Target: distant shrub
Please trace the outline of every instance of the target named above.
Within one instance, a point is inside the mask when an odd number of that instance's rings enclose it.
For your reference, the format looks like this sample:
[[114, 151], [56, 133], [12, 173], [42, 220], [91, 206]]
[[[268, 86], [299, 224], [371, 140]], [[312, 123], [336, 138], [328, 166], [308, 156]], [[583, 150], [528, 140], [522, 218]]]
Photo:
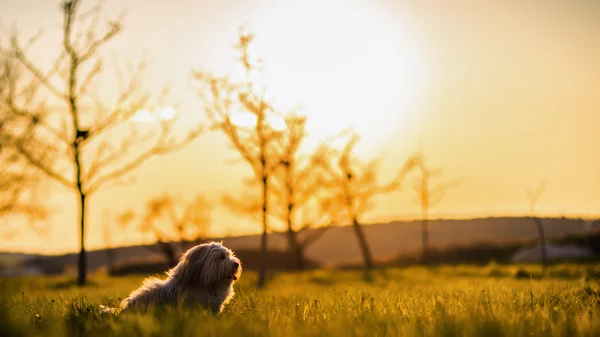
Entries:
[[[109, 275], [118, 276], [133, 274], [162, 274], [172, 267], [162, 257], [156, 258], [151, 258], [131, 260], [116, 265], [109, 271]], [[292, 271], [296, 268], [295, 256], [287, 251], [279, 250], [270, 250], [267, 254], [267, 270]], [[259, 264], [259, 258], [260, 252], [257, 250], [241, 249], [235, 251], [237, 257], [242, 261], [243, 270], [258, 270]], [[319, 264], [314, 261], [306, 259], [304, 264], [305, 269], [314, 269], [319, 267]]]
[[139, 259], [135, 259], [120, 263], [113, 266], [108, 272], [111, 276], [120, 276], [134, 274], [141, 274], [145, 275], [152, 274], [158, 274], [166, 272], [171, 266], [161, 257], [152, 257], [154, 258]]
[[[484, 265], [493, 261], [495, 263], [505, 263], [509, 262], [512, 255], [521, 247], [521, 243], [494, 243], [480, 242], [467, 245], [458, 245], [441, 248], [434, 247], [430, 249], [428, 257], [428, 264], [471, 264]], [[421, 262], [421, 252], [415, 252], [408, 254], [401, 254], [391, 261], [391, 264], [398, 265], [409, 265]]]
[[534, 277], [534, 274], [528, 271], [523, 268], [514, 268], [511, 273], [514, 278], [519, 279], [529, 279]]
[[581, 233], [562, 236], [551, 241], [558, 244], [574, 244], [578, 246], [590, 248], [596, 255], [600, 255], [600, 230], [596, 230], [589, 233]]

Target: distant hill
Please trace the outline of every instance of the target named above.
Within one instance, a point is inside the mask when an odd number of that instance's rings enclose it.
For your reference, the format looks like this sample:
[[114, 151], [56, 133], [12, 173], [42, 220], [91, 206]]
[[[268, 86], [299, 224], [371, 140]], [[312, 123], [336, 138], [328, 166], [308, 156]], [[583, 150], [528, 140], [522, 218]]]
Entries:
[[[429, 224], [430, 228], [430, 246], [439, 248], [483, 242], [496, 243], [523, 241], [530, 241], [537, 238], [537, 231], [532, 219], [525, 217], [496, 217], [459, 220], [431, 220]], [[364, 231], [375, 259], [380, 261], [389, 259], [400, 254], [413, 253], [421, 248], [420, 220], [364, 225]], [[307, 258], [323, 265], [351, 264], [362, 261], [358, 245], [351, 227], [347, 226], [330, 228], [323, 236], [307, 249]], [[579, 219], [557, 218], [545, 218], [543, 221], [548, 239], [556, 238], [566, 235], [582, 233], [585, 231], [585, 222]], [[67, 265], [75, 266], [77, 262], [77, 254], [66, 254], [58, 256], [20, 256], [28, 260], [27, 264], [39, 266], [46, 272], [61, 273]], [[132, 246], [112, 249], [116, 264], [128, 261], [160, 257], [155, 249], [150, 249], [152, 246]], [[254, 250], [260, 247], [260, 235], [236, 236], [216, 239], [223, 240], [224, 244], [234, 250]], [[106, 250], [88, 251], [88, 264], [91, 271], [106, 266]], [[287, 245], [285, 236], [279, 233], [269, 234], [269, 249], [278, 250], [286, 249]], [[10, 254], [0, 253], [0, 256], [9, 256]]]
[[[439, 248], [483, 242], [498, 243], [504, 242], [527, 241], [537, 238], [537, 230], [531, 218], [523, 217], [500, 217], [496, 218], [482, 218], [462, 220], [433, 220], [429, 222], [430, 234], [430, 246]], [[420, 221], [398, 221], [385, 224], [378, 224], [364, 227], [366, 236], [375, 259], [385, 259], [403, 253], [411, 253], [421, 248], [421, 234]], [[362, 260], [358, 245], [351, 227], [340, 227], [329, 231], [307, 251], [307, 257], [323, 263], [350, 263]], [[556, 238], [564, 235], [584, 232], [584, 221], [577, 219], [555, 218], [544, 218], [543, 222], [547, 238]]]
[[0, 266], [11, 266], [16, 265], [22, 262], [33, 258], [40, 255], [35, 254], [31, 254], [10, 252], [0, 252]]

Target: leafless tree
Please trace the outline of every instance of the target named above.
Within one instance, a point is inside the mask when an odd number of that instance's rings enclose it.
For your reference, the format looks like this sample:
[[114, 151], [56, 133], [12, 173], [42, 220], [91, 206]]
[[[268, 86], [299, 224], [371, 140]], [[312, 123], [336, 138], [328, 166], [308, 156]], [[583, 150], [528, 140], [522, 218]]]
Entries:
[[435, 178], [439, 178], [443, 172], [441, 168], [429, 168], [425, 162], [425, 155], [421, 152], [416, 165], [419, 174], [413, 182], [412, 186], [417, 196], [415, 201], [421, 206], [421, 227], [422, 249], [422, 263], [428, 263], [429, 245], [429, 214], [432, 207], [440, 203], [448, 190], [457, 186], [461, 181], [455, 180], [447, 182], [441, 182], [432, 185], [431, 180]]
[[320, 181], [321, 186], [332, 190], [332, 196], [330, 202], [339, 212], [343, 213], [346, 220], [351, 223], [360, 247], [367, 276], [370, 276], [370, 271], [374, 266], [371, 252], [361, 225], [363, 215], [372, 208], [376, 196], [392, 192], [399, 189], [404, 178], [416, 164], [418, 158], [414, 156], [409, 158], [393, 180], [385, 184], [379, 183], [379, 160], [377, 159], [365, 162], [355, 157], [354, 149], [359, 139], [358, 135], [353, 133], [341, 152], [330, 147], [322, 152], [321, 157], [317, 162], [322, 169], [323, 175]]
[[307, 248], [319, 238], [333, 225], [337, 223], [336, 215], [331, 208], [328, 198], [328, 190], [320, 186], [316, 168], [314, 164], [323, 153], [318, 152], [301, 156], [299, 150], [306, 136], [306, 117], [298, 114], [288, 114], [285, 119], [286, 127], [281, 146], [280, 162], [274, 175], [273, 202], [274, 213], [276, 218], [285, 224], [285, 231], [291, 256], [295, 257], [296, 269], [303, 270], [305, 263], [304, 254]]
[[541, 220], [536, 214], [535, 208], [538, 201], [544, 191], [546, 186], [543, 182], [537, 189], [533, 190], [527, 188], [526, 191], [528, 196], [529, 206], [530, 215], [534, 221], [538, 232], [543, 272], [545, 273], [547, 269], [548, 261], [546, 246], [546, 241], [544, 228], [543, 224]]
[[[49, 216], [48, 210], [41, 201], [37, 200], [33, 194], [37, 191], [40, 181], [40, 176], [28, 168], [25, 164], [21, 162], [19, 157], [11, 153], [9, 149], [5, 150], [0, 141], [0, 237], [11, 237], [19, 232], [19, 226], [22, 224], [28, 224], [35, 234], [42, 234], [46, 230], [45, 226], [40, 225], [41, 220], [46, 220]], [[3, 131], [0, 126], [0, 133]]]
[[[153, 130], [140, 132], [132, 119], [140, 110], [150, 105], [150, 96], [141, 90], [143, 63], [135, 69], [130, 80], [122, 81], [115, 104], [108, 104], [98, 97], [98, 81], [103, 71], [102, 48], [122, 31], [121, 21], [110, 21], [103, 30], [98, 29], [101, 11], [100, 4], [88, 11], [82, 11], [82, 0], [63, 1], [60, 8], [63, 16], [61, 51], [48, 70], [36, 65], [29, 56], [29, 48], [39, 34], [23, 45], [16, 33], [12, 36], [7, 46], [0, 46], [0, 54], [24, 67], [31, 80], [26, 82], [11, 82], [2, 103], [12, 114], [18, 115], [28, 122], [23, 133], [15, 134], [11, 141], [12, 148], [31, 165], [78, 195], [78, 207], [80, 251], [78, 266], [78, 284], [85, 284], [87, 275], [85, 242], [88, 198], [106, 184], [117, 182], [154, 156], [169, 153], [180, 149], [199, 135], [203, 129], [197, 127], [183, 137], [174, 137], [173, 127], [175, 120], [158, 120]], [[27, 140], [32, 132], [41, 140], [34, 148]], [[115, 78], [123, 78], [119, 72]]]
[[15, 235], [18, 230], [14, 224], [22, 220], [26, 220], [35, 233], [40, 234], [46, 229], [40, 225], [40, 221], [47, 219], [49, 215], [45, 204], [37, 199], [42, 183], [40, 173], [30, 168], [27, 164], [11, 146], [11, 140], [16, 131], [24, 134], [23, 141], [32, 147], [38, 141], [31, 132], [26, 133], [22, 130], [28, 124], [21, 116], [12, 113], [8, 107], [2, 103], [4, 98], [8, 96], [14, 79], [20, 75], [15, 65], [0, 55], [0, 236], [5, 237]]
[[143, 233], [149, 234], [156, 240], [158, 248], [165, 257], [170, 266], [176, 265], [180, 256], [183, 252], [206, 238], [209, 230], [211, 217], [212, 203], [201, 194], [197, 194], [191, 202], [186, 202], [168, 193], [164, 193], [149, 200], [143, 213], [138, 216], [131, 209], [117, 215], [117, 222], [123, 227], [133, 224]]
[[35, 201], [29, 197], [28, 193], [36, 188], [39, 183], [39, 177], [34, 174], [37, 172], [31, 172], [23, 163], [19, 163], [19, 158], [2, 149], [0, 144], [0, 225], [0, 233], [7, 231], [15, 230], [8, 223], [16, 217], [28, 219], [31, 226], [37, 231], [41, 228], [35, 222], [45, 219], [48, 213], [41, 203]]
[[[281, 137], [281, 131], [274, 126], [275, 121], [281, 118], [281, 114], [272, 105], [266, 96], [265, 89], [260, 87], [254, 80], [256, 74], [261, 72], [260, 65], [251, 58], [248, 49], [255, 35], [240, 32], [236, 49], [241, 53], [239, 57], [246, 75], [246, 80], [242, 83], [233, 83], [227, 78], [214, 76], [205, 72], [195, 71], [195, 76], [199, 82], [209, 89], [207, 95], [202, 90], [199, 95], [207, 102], [206, 113], [214, 129], [223, 133], [245, 162], [251, 167], [253, 174], [250, 184], [260, 188], [260, 195], [257, 202], [249, 202], [244, 198], [240, 199], [231, 197], [227, 198], [230, 203], [239, 203], [240, 207], [252, 210], [258, 207], [262, 226], [259, 275], [257, 284], [259, 288], [265, 286], [266, 274], [267, 239], [269, 227], [270, 204], [269, 199], [271, 178], [275, 168], [279, 162], [277, 154], [277, 139]], [[250, 121], [250, 123], [240, 123], [239, 120]]]

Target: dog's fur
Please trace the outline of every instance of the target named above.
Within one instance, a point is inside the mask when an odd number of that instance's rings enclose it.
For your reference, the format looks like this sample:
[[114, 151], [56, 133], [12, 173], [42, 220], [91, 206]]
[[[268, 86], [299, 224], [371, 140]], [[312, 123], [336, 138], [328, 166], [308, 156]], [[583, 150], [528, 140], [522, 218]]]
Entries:
[[161, 307], [182, 305], [189, 308], [200, 307], [205, 307], [218, 314], [234, 295], [233, 285], [241, 275], [242, 269], [241, 262], [231, 250], [216, 242], [208, 242], [191, 248], [183, 254], [178, 264], [167, 272], [167, 278], [163, 280], [153, 277], [145, 279], [141, 287], [135, 290], [121, 302], [120, 308], [109, 308], [102, 306], [103, 311], [111, 313], [132, 311], [145, 312], [150, 306]]

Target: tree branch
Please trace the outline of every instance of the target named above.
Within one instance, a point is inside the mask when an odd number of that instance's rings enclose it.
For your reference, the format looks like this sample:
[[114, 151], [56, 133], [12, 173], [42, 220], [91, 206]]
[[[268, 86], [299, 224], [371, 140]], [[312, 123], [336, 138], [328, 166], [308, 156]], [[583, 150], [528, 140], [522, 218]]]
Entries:
[[40, 170], [49, 177], [52, 178], [68, 188], [73, 189], [75, 188], [74, 182], [70, 181], [60, 174], [49, 167], [42, 164], [41, 160], [34, 157], [28, 150], [24, 148], [23, 144], [23, 140], [17, 140], [14, 144], [19, 153], [27, 160], [27, 162]]
[[6, 56], [16, 60], [21, 64], [46, 88], [55, 96], [60, 99], [65, 99], [65, 95], [56, 87], [53, 85], [49, 79], [51, 75], [58, 71], [58, 66], [60, 63], [59, 59], [61, 59], [62, 55], [56, 60], [54, 64], [56, 68], [50, 70], [49, 74], [45, 75], [43, 72], [27, 59], [23, 49], [22, 50], [15, 35], [11, 39], [11, 45], [13, 51], [9, 52], [0, 48], [0, 53]]
[[333, 227], [333, 223], [321, 227], [313, 228], [312, 232], [305, 237], [300, 244], [300, 246], [304, 249], [311, 245], [316, 241], [332, 227]]
[[204, 131], [204, 127], [202, 126], [190, 132], [186, 138], [174, 144], [167, 144], [167, 133], [164, 129], [155, 146], [142, 153], [134, 159], [119, 168], [114, 170], [99, 177], [89, 184], [87, 189], [87, 193], [92, 193], [98, 190], [101, 186], [107, 182], [121, 177], [129, 173], [143, 164], [152, 157], [174, 152], [186, 146], [194, 140]]

